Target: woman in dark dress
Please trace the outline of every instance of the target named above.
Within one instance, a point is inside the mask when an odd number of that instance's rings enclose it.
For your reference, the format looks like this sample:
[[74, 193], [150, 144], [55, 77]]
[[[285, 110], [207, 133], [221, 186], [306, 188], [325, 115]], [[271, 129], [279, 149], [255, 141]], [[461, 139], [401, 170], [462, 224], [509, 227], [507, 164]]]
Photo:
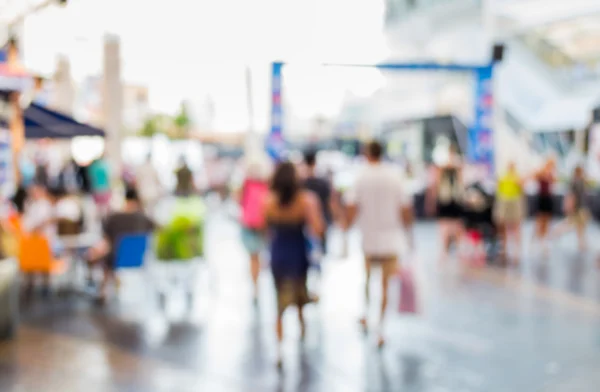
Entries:
[[324, 224], [318, 200], [315, 195], [308, 191], [302, 190], [295, 168], [290, 162], [279, 164], [273, 176], [271, 191], [265, 204], [265, 214], [269, 226], [271, 259], [271, 267], [276, 289], [278, 310], [277, 314], [278, 366], [281, 366], [280, 346], [283, 339], [283, 328], [282, 317], [286, 308], [291, 305], [296, 305], [298, 309], [298, 315], [301, 326], [301, 337], [305, 335], [305, 325], [303, 315], [303, 306], [309, 302], [306, 281], [309, 264], [309, 257], [307, 245], [307, 233], [320, 238], [324, 230]]
[[549, 227], [553, 212], [552, 188], [555, 181], [555, 164], [553, 160], [549, 159], [538, 173], [536, 173], [535, 178], [538, 184], [538, 189], [537, 210], [535, 220], [535, 231], [534, 238], [542, 243], [543, 247], [545, 248], [547, 244], [545, 242], [547, 238], [549, 230]]
[[462, 165], [460, 157], [455, 147], [451, 146], [449, 152], [449, 157], [447, 163], [438, 167], [435, 173], [433, 184], [428, 193], [427, 206], [429, 214], [433, 214], [436, 210], [439, 221], [442, 246], [442, 260], [447, 257], [452, 239], [458, 244], [463, 230], [462, 223], [463, 212], [462, 205], [463, 182], [462, 173]]

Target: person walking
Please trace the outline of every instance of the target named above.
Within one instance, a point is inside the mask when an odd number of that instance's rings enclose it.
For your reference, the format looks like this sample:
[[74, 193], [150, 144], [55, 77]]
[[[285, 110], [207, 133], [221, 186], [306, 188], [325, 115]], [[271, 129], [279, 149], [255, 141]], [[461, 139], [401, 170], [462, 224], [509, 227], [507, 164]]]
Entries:
[[320, 238], [321, 244], [324, 254], [327, 254], [327, 232], [333, 221], [332, 214], [332, 187], [330, 182], [325, 178], [317, 176], [316, 171], [316, 152], [310, 151], [305, 153], [304, 160], [307, 171], [304, 181], [304, 188], [314, 193], [317, 197], [319, 201], [323, 218], [326, 225], [326, 229], [322, 237]]
[[302, 189], [295, 167], [291, 162], [280, 163], [276, 169], [272, 181], [271, 189], [265, 205], [265, 215], [268, 223], [270, 238], [271, 270], [273, 275], [277, 297], [277, 320], [276, 324], [277, 344], [277, 366], [282, 367], [281, 346], [284, 335], [282, 318], [287, 307], [291, 305], [297, 305], [302, 340], [306, 332], [303, 309], [304, 305], [310, 302], [307, 287], [307, 277], [309, 265], [309, 253], [307, 245], [307, 229], [313, 236], [322, 236], [325, 227], [318, 200], [313, 193]]
[[265, 231], [266, 225], [264, 211], [264, 206], [269, 190], [269, 186], [267, 180], [266, 170], [260, 161], [256, 160], [248, 163], [245, 172], [245, 178], [240, 191], [239, 198], [239, 202], [242, 214], [241, 221], [242, 230], [241, 232], [243, 245], [250, 256], [250, 270], [253, 286], [253, 300], [256, 305], [258, 302], [258, 286], [261, 267], [261, 261], [260, 256], [265, 247]]
[[135, 176], [135, 180], [137, 191], [141, 200], [145, 211], [149, 216], [153, 216], [155, 212], [155, 208], [161, 196], [162, 190], [162, 185], [157, 171], [152, 162], [152, 155], [149, 153], [144, 163], [138, 167]]
[[411, 250], [415, 250], [415, 242], [413, 229], [415, 217], [414, 200], [419, 190], [418, 178], [411, 163], [407, 162], [404, 169], [404, 176], [403, 181], [405, 182], [405, 186], [407, 198], [407, 203], [403, 213], [403, 221], [408, 244]]
[[448, 160], [445, 165], [439, 166], [435, 172], [433, 184], [427, 196], [427, 209], [429, 214], [433, 215], [437, 209], [441, 234], [442, 252], [442, 259], [447, 258], [450, 248], [452, 239], [458, 244], [463, 231], [462, 216], [463, 218], [462, 200], [463, 188], [462, 163], [455, 147], [450, 145]]
[[365, 314], [359, 321], [365, 332], [368, 331], [367, 311], [369, 306], [370, 282], [371, 271], [373, 267], [380, 267], [382, 272], [381, 295], [382, 299], [380, 317], [378, 328], [378, 346], [382, 347], [384, 343], [383, 330], [383, 323], [388, 300], [387, 294], [389, 281], [397, 270], [399, 247], [402, 231], [402, 222], [405, 215], [405, 207], [409, 205], [408, 199], [404, 191], [401, 178], [395, 168], [386, 165], [381, 162], [383, 151], [381, 144], [375, 141], [367, 144], [365, 152], [368, 164], [364, 171], [359, 175], [353, 188], [349, 190], [347, 197], [348, 225], [352, 225], [356, 219], [362, 234], [362, 246], [365, 257], [365, 270], [366, 274], [365, 289], [365, 297], [366, 301]]
[[494, 218], [499, 230], [502, 246], [503, 254], [508, 255], [509, 240], [513, 238], [517, 251], [517, 261], [521, 251], [521, 225], [523, 217], [524, 204], [523, 195], [523, 179], [520, 177], [514, 162], [510, 162], [505, 173], [500, 176], [497, 186], [496, 202], [494, 208]]
[[567, 218], [558, 225], [552, 234], [553, 238], [564, 234], [574, 228], [577, 234], [579, 251], [585, 251], [587, 246], [586, 233], [586, 229], [589, 216], [589, 212], [587, 206], [587, 181], [584, 170], [582, 166], [577, 166], [574, 171], [572, 179], [569, 186], [569, 191], [564, 200], [564, 211]]
[[548, 159], [540, 171], [537, 172], [534, 176], [538, 184], [537, 210], [535, 217], [535, 226], [534, 239], [540, 242], [544, 250], [548, 249], [546, 241], [548, 234], [550, 222], [552, 217], [554, 208], [552, 196], [552, 190], [555, 180], [555, 165], [554, 160]]
[[185, 159], [185, 157], [181, 157], [179, 164], [179, 166], [175, 172], [176, 178], [176, 187], [175, 192], [176, 196], [181, 197], [188, 197], [195, 193], [196, 188], [194, 182], [194, 175], [192, 171], [189, 167]]

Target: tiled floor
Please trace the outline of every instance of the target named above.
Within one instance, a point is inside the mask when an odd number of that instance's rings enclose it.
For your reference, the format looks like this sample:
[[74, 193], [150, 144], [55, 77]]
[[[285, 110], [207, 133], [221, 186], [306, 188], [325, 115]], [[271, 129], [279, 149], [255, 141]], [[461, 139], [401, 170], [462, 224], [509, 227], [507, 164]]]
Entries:
[[421, 308], [420, 316], [402, 316], [396, 313], [398, 285], [391, 286], [392, 300], [386, 331], [390, 341], [384, 350], [376, 350], [372, 336], [363, 337], [356, 322], [362, 311], [362, 270], [355, 237], [349, 259], [327, 261], [320, 282], [313, 281], [323, 300], [307, 310], [308, 336], [304, 345], [298, 342], [299, 331], [292, 309], [286, 317], [285, 365], [282, 374], [275, 369], [274, 309], [273, 287], [267, 269], [262, 276], [260, 305], [255, 308], [251, 304], [247, 264], [234, 223], [217, 214], [211, 221], [209, 231], [208, 263], [197, 267], [183, 266], [175, 275], [193, 280], [196, 296], [191, 311], [186, 311], [183, 290], [171, 289], [165, 310], [159, 310], [156, 287], [173, 278], [174, 272], [155, 268], [125, 273], [118, 299], [106, 309], [96, 309], [83, 298], [59, 298], [37, 302], [25, 311], [17, 340], [0, 344], [0, 391], [177, 391], [322, 391], [326, 392], [383, 391], [526, 391], [597, 391], [600, 384], [600, 304], [600, 272], [593, 254], [577, 258], [572, 239], [554, 246], [548, 259], [535, 250], [527, 250], [528, 256], [519, 269], [505, 270], [466, 271], [455, 263], [439, 264], [436, 258], [435, 226], [428, 224], [418, 225], [419, 255], [413, 259], [417, 274]]

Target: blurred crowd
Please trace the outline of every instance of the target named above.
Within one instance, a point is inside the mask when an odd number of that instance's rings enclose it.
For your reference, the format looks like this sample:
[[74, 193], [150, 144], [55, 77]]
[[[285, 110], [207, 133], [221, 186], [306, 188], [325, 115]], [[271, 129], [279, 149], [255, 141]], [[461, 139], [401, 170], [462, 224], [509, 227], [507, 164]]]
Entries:
[[[417, 174], [410, 163], [385, 162], [384, 147], [377, 141], [366, 144], [353, 180], [347, 183], [336, 182], [333, 171], [319, 165], [319, 153], [315, 150], [306, 150], [301, 160], [274, 162], [262, 153], [248, 154], [239, 163], [241, 176], [222, 175], [233, 188], [232, 194], [239, 207], [240, 238], [249, 256], [249, 269], [253, 287], [253, 303], [259, 304], [259, 282], [266, 257], [272, 274], [277, 296], [276, 337], [281, 344], [284, 337], [282, 318], [288, 306], [297, 306], [302, 338], [305, 333], [303, 306], [320, 301], [318, 292], [308, 290], [307, 281], [311, 269], [320, 273], [323, 260], [347, 256], [345, 248], [333, 256], [328, 238], [335, 226], [347, 243], [347, 231], [354, 227], [360, 230], [365, 272], [365, 315], [370, 303], [370, 279], [373, 268], [381, 269], [379, 320], [375, 327], [379, 347], [385, 346], [383, 323], [386, 313], [390, 280], [397, 275], [407, 279], [402, 287], [411, 287], [410, 277], [400, 265], [401, 257], [419, 246], [413, 232], [418, 196], [423, 192], [425, 213], [439, 221], [441, 259], [453, 256], [470, 267], [478, 268], [494, 261], [505, 265], [518, 263], [522, 252], [521, 227], [526, 216], [525, 183], [537, 183], [534, 242], [545, 253], [551, 240], [573, 229], [577, 234], [581, 251], [585, 251], [588, 208], [589, 182], [582, 167], [575, 168], [561, 206], [556, 206], [553, 188], [557, 180], [555, 163], [551, 158], [536, 172], [524, 176], [513, 162], [497, 177], [492, 188], [487, 181], [465, 179], [465, 164], [457, 150], [450, 146], [445, 162], [432, 166], [428, 176]], [[71, 160], [57, 174], [51, 175], [44, 164], [22, 168], [18, 189], [5, 210], [3, 232], [15, 234], [21, 242], [21, 251], [33, 237], [48, 244], [53, 259], [77, 251], [86, 264], [88, 285], [97, 289], [97, 301], [105, 304], [111, 284], [118, 283], [115, 263], [120, 242], [127, 235], [152, 232], [157, 229], [156, 211], [160, 201], [170, 194], [177, 198], [188, 198], [206, 193], [197, 186], [196, 175], [182, 158], [174, 173], [176, 185], [172, 192], [163, 187], [160, 174], [149, 156], [140, 166], [126, 168], [116, 181], [107, 157], [101, 157], [84, 167]], [[21, 253], [21, 269], [28, 278], [26, 292], [29, 297], [34, 290], [36, 276], [42, 276], [42, 292], [47, 294], [54, 264], [50, 263], [44, 268], [27, 266]], [[555, 227], [551, 227], [552, 217], [560, 209], [566, 218]], [[222, 185], [213, 189], [226, 199], [229, 193]], [[365, 332], [371, 328], [365, 316], [359, 320]], [[102, 271], [100, 280], [96, 282], [97, 270]], [[87, 233], [97, 234], [91, 237], [81, 237]]]

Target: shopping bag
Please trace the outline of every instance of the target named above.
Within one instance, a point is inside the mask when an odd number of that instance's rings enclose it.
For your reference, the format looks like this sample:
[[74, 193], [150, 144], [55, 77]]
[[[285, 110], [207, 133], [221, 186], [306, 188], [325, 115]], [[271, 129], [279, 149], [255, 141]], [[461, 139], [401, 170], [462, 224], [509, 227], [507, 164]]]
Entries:
[[400, 295], [399, 312], [402, 313], [412, 314], [417, 313], [417, 300], [415, 283], [414, 276], [410, 268], [402, 268], [399, 273], [400, 281]]

